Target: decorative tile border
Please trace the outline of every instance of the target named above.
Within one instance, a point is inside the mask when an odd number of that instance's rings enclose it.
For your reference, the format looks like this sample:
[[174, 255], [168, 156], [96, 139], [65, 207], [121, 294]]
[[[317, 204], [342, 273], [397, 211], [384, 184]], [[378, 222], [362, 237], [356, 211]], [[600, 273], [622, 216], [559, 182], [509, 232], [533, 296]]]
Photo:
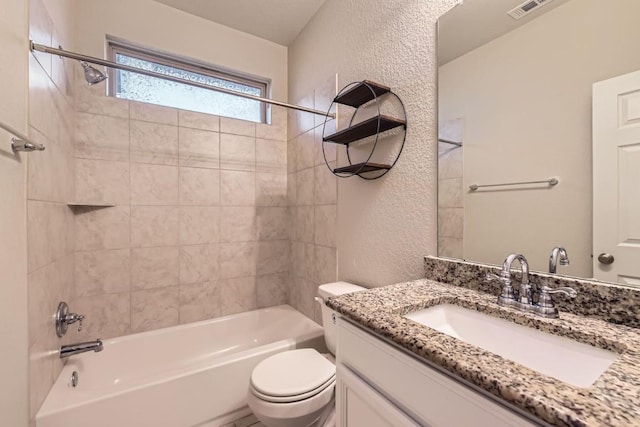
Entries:
[[[561, 276], [532, 272], [529, 277], [534, 285], [554, 287], [569, 286], [576, 290], [578, 294], [574, 300], [562, 295], [554, 295], [554, 300], [559, 310], [578, 315], [592, 316], [611, 323], [624, 325], [635, 328], [640, 328], [640, 290], [618, 285]], [[436, 281], [491, 294], [498, 295], [499, 291], [499, 283], [486, 281], [486, 273], [499, 273], [501, 268], [497, 266], [470, 262], [453, 259], [426, 256], [424, 261], [425, 273], [424, 277]], [[514, 279], [519, 281], [520, 273], [514, 273]]]

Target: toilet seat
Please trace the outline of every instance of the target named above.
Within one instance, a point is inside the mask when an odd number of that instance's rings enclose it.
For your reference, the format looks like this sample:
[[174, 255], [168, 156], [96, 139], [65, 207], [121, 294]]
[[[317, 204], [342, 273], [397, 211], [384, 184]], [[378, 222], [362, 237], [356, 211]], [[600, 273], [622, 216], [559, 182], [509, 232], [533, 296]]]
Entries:
[[260, 362], [254, 369], [251, 375], [250, 384], [251, 392], [259, 398], [269, 402], [278, 403], [288, 403], [308, 399], [318, 394], [335, 383], [335, 366], [323, 356], [314, 349], [299, 349], [276, 354]]

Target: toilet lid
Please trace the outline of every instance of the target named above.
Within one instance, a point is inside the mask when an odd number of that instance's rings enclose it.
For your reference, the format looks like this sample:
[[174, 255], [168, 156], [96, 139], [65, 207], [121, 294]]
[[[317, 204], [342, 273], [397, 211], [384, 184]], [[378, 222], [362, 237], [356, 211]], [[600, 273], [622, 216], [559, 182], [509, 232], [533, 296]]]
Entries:
[[301, 349], [297, 350], [286, 351], [267, 358], [258, 364], [254, 369], [251, 376], [251, 386], [260, 394], [275, 397], [291, 397], [306, 394], [317, 389], [322, 390], [324, 385], [329, 383], [335, 376], [335, 366], [314, 349]]

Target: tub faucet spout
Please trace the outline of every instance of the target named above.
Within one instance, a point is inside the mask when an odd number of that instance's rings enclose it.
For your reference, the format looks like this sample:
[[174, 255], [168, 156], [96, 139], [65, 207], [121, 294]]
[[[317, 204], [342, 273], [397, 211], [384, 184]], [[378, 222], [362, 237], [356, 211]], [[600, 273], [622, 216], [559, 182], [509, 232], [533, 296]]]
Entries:
[[66, 358], [73, 355], [86, 352], [91, 351], [99, 352], [103, 350], [103, 344], [101, 340], [97, 339], [96, 341], [92, 341], [73, 344], [69, 345], [65, 345], [61, 346], [60, 351], [60, 358]]

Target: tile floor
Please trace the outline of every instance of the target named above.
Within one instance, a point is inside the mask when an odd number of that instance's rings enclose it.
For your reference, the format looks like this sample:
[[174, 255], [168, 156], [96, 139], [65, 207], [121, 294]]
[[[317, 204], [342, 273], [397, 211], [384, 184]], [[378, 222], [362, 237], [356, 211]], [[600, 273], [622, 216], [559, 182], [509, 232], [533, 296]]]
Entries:
[[225, 425], [221, 427], [265, 427], [263, 424], [258, 421], [254, 415], [250, 415], [248, 416], [243, 418], [232, 423]]

